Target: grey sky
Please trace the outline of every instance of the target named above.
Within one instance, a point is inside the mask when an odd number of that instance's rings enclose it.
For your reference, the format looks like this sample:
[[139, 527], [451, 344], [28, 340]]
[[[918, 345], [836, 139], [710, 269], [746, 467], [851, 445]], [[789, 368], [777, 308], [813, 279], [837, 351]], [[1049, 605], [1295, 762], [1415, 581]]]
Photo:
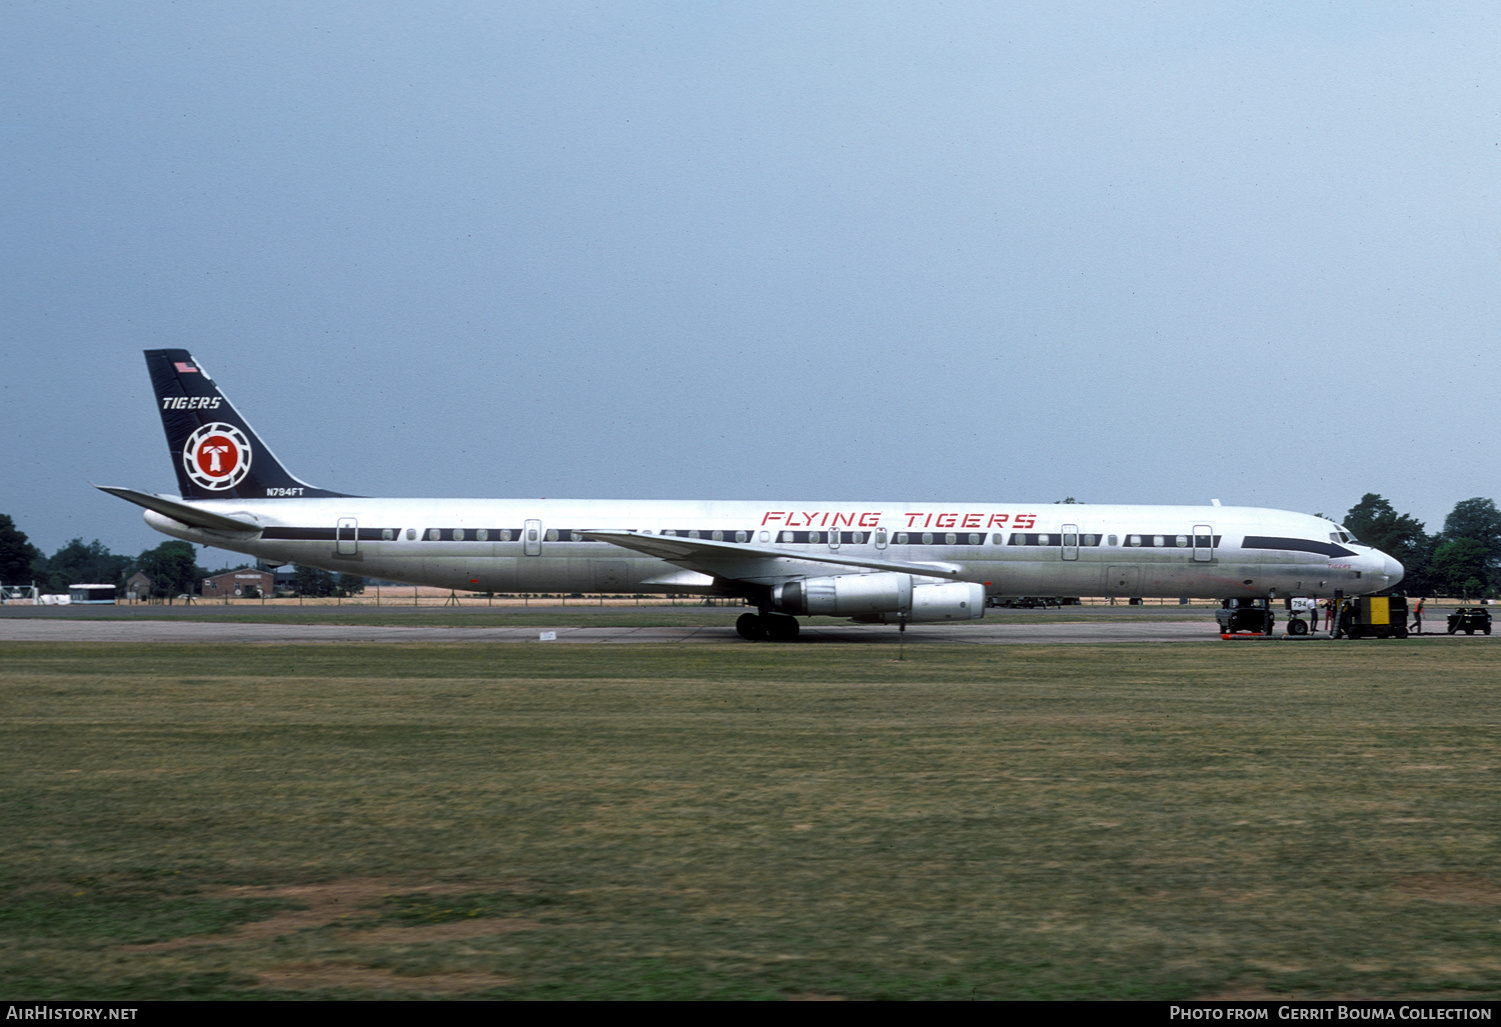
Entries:
[[175, 487], [140, 350], [189, 347], [294, 472], [316, 485], [367, 495], [953, 500], [1231, 503], [1339, 514], [1371, 490], [1437, 528], [1458, 499], [1501, 495], [1492, 440], [1501, 250], [1501, 11], [1482, 3], [388, 4], [0, 3], [0, 357], [0, 507], [48, 553], [76, 534], [131, 554], [161, 541], [130, 506], [88, 488], [89, 481], [171, 492]]

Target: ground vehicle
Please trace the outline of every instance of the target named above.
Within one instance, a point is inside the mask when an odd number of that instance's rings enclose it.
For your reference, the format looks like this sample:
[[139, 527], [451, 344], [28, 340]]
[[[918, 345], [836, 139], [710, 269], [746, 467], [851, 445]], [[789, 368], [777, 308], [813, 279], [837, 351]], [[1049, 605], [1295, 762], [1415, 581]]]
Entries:
[[1271, 635], [1275, 622], [1275, 616], [1270, 607], [1269, 601], [1263, 598], [1224, 599], [1221, 609], [1216, 611], [1215, 615], [1222, 634], [1230, 634], [1245, 631]]
[[1449, 634], [1454, 634], [1460, 630], [1472, 635], [1477, 629], [1487, 635], [1491, 634], [1492, 614], [1484, 607], [1459, 607], [1447, 616], [1447, 629]]
[[1364, 637], [1408, 638], [1408, 607], [1406, 597], [1400, 594], [1362, 596], [1345, 599], [1341, 602], [1336, 620], [1334, 638], [1343, 636], [1352, 639]]

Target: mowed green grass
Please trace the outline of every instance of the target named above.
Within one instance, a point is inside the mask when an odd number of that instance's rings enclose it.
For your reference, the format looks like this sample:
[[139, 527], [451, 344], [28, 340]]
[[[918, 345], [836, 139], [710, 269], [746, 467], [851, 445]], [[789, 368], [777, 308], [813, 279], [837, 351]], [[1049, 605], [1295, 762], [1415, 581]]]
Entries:
[[0, 647], [0, 975], [7, 998], [329, 997], [682, 998], [881, 998], [1496, 997], [1501, 994], [1497, 685], [1501, 650], [1483, 642], [1443, 641], [1338, 645], [917, 646], [899, 663], [889, 646], [159, 645], [9, 643]]

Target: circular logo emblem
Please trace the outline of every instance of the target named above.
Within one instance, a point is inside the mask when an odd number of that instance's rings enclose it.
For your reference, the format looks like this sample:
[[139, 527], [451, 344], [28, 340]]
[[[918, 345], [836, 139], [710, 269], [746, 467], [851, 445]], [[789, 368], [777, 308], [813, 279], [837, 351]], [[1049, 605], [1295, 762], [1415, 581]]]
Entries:
[[212, 423], [198, 428], [187, 440], [183, 454], [184, 464], [188, 475], [194, 483], [207, 490], [223, 490], [231, 488], [240, 482], [250, 470], [252, 452], [244, 433], [230, 425], [222, 423]]

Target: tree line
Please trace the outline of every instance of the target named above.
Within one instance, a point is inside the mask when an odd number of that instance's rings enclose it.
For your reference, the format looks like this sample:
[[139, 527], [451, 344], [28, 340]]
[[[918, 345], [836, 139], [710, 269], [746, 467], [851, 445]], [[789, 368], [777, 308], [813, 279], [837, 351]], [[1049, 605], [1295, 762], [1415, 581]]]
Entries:
[[[8, 586], [36, 584], [41, 593], [66, 593], [70, 584], [86, 583], [115, 584], [118, 594], [123, 596], [125, 581], [139, 571], [151, 579], [150, 595], [160, 597], [199, 593], [204, 578], [230, 570], [243, 569], [247, 564], [210, 571], [196, 564], [193, 544], [178, 540], [167, 541], [134, 557], [113, 553], [97, 539], [86, 544], [81, 537], [72, 539], [49, 557], [36, 548], [8, 515], [0, 514], [0, 582]], [[331, 573], [317, 568], [297, 566], [296, 591], [308, 597], [358, 594], [364, 592], [365, 580], [359, 575]]]
[[1411, 596], [1443, 595], [1469, 599], [1495, 596], [1501, 589], [1501, 512], [1492, 499], [1477, 497], [1458, 502], [1445, 520], [1441, 532], [1428, 535], [1424, 523], [1408, 514], [1399, 514], [1384, 497], [1369, 492], [1346, 514], [1343, 524], [1362, 543], [1373, 546], [1402, 562], [1407, 573], [1398, 588]]

